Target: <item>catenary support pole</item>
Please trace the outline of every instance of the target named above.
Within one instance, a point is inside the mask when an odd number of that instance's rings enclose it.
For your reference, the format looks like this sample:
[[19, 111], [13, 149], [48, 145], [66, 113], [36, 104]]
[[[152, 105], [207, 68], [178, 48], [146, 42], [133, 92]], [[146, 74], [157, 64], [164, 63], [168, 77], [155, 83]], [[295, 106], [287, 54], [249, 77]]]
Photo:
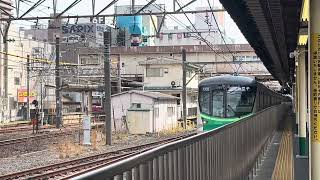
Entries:
[[56, 128], [60, 128], [61, 123], [61, 119], [62, 113], [61, 115], [62, 108], [61, 95], [60, 90], [61, 92], [61, 85], [60, 68], [60, 38], [58, 37], [57, 36], [55, 41], [56, 51], [56, 57], [55, 61], [56, 65], [55, 74], [55, 80], [56, 90], [55, 88], [56, 96]]
[[104, 33], [104, 70], [105, 76], [104, 74], [105, 90], [105, 105], [104, 109], [105, 113], [105, 125], [106, 141], [106, 145], [112, 145], [112, 132], [111, 113], [111, 90], [110, 63], [110, 56], [111, 36], [111, 32], [107, 31], [105, 32]]
[[298, 108], [299, 106], [299, 126], [298, 130], [299, 134], [299, 155], [302, 156], [306, 156], [307, 154], [307, 146], [306, 137], [307, 133], [306, 132], [307, 112], [307, 75], [305, 59], [305, 48], [301, 47], [300, 49], [299, 47], [299, 54], [297, 58], [298, 60], [298, 78], [299, 76], [298, 81], [299, 90], [298, 95], [299, 103]]
[[[44, 114], [43, 109], [44, 111], [43, 104], [44, 106], [43, 99], [43, 77], [41, 77], [40, 82], [40, 102], [41, 110], [40, 108], [41, 114], [40, 112], [41, 123], [42, 127], [44, 125], [44, 121], [42, 120], [44, 120], [44, 116], [43, 112]], [[42, 73], [41, 74], [42, 76]]]
[[121, 82], [121, 57], [119, 53], [117, 63], [117, 76], [118, 74], [117, 86], [118, 90], [117, 88], [117, 93], [121, 93], [122, 89], [121, 91], [122, 87]]
[[27, 55], [27, 121], [30, 121], [30, 55]]
[[182, 65], [183, 73], [182, 80], [183, 84], [182, 89], [182, 93], [183, 109], [183, 118], [184, 128], [186, 128], [187, 124], [186, 125], [187, 121], [187, 113], [186, 100], [187, 96], [186, 81], [186, 50], [184, 49], [182, 49]]
[[4, 46], [4, 64], [3, 62], [4, 70], [4, 93], [6, 101], [6, 110], [10, 109], [9, 108], [8, 99], [8, 68], [8, 42], [9, 44], [8, 35], [10, 26], [11, 22], [12, 21], [8, 21], [6, 25], [5, 26], [5, 30], [3, 38]]
[[320, 17], [320, 13], [319, 9], [320, 5], [320, 0], [310, 0], [310, 17], [309, 26], [310, 30], [309, 41], [309, 67], [311, 67], [309, 75], [310, 79], [311, 91], [310, 96], [311, 110], [310, 123], [311, 127], [310, 138], [311, 143], [310, 154], [310, 178], [313, 180], [320, 180], [320, 173], [319, 169], [320, 165], [320, 104], [319, 94], [320, 88], [320, 82], [319, 78], [320, 68], [320, 20], [319, 22]]

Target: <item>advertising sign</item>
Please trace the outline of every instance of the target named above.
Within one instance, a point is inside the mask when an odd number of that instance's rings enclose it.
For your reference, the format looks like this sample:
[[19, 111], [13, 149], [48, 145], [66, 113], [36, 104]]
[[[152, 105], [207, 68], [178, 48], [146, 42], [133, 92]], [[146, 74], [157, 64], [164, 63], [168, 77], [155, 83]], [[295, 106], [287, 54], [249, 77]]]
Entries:
[[[22, 103], [26, 103], [27, 102], [28, 94], [27, 89], [25, 88], [21, 88], [19, 89], [18, 90], [18, 102]], [[30, 103], [34, 100], [36, 99], [37, 93], [35, 91], [31, 91], [30, 89], [29, 101]]]

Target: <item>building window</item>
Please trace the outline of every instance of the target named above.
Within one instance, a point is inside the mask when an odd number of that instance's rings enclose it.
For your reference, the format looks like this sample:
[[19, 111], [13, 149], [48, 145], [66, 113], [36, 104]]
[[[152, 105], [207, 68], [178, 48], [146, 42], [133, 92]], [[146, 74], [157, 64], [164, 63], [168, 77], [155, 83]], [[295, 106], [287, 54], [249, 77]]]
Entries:
[[193, 116], [197, 115], [197, 107], [191, 107], [193, 108], [188, 108], [188, 116]]
[[137, 108], [141, 108], [141, 104], [139, 103], [135, 105], [137, 105]]
[[179, 99], [177, 99], [177, 105], [180, 105], [180, 101], [181, 99], [180, 98], [180, 94], [175, 94], [177, 95], [172, 95], [178, 97]]
[[155, 118], [159, 118], [159, 108], [154, 108], [154, 116]]
[[20, 78], [18, 77], [14, 77], [14, 81], [15, 85], [20, 85]]
[[174, 116], [174, 107], [167, 107], [168, 117], [170, 117]]
[[256, 56], [234, 56], [234, 59], [232, 60], [237, 61], [244, 61], [242, 62], [249, 61], [260, 61], [260, 59]]
[[9, 103], [10, 109], [16, 109], [17, 103], [17, 101], [15, 101], [14, 97], [9, 97]]
[[147, 68], [146, 71], [146, 76], [149, 77], [163, 77], [163, 69], [161, 68]]
[[80, 63], [83, 64], [88, 64], [95, 65], [100, 64], [99, 62], [99, 58], [96, 56], [84, 56], [86, 57], [81, 57], [80, 59]]
[[143, 42], [147, 43], [148, 41], [148, 37], [146, 36], [143, 37]]
[[253, 61], [260, 61], [260, 60], [257, 56], [253, 56], [252, 60], [253, 58]]

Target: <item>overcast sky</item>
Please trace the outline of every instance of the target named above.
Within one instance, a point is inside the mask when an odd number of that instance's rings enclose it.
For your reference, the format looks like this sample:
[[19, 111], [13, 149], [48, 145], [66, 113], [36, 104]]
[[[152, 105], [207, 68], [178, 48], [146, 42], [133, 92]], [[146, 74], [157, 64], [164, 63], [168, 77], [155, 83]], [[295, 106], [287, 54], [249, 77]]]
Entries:
[[[245, 39], [240, 31], [236, 25], [230, 17], [226, 11], [225, 22], [225, 27], [227, 36], [235, 40], [235, 43], [247, 43], [246, 39]], [[71, 9], [64, 15], [84, 15], [84, 14], [88, 15], [92, 14], [91, 1], [93, 0], [83, 0]], [[52, 0], [48, 0], [36, 9], [31, 12], [28, 16], [47, 16], [53, 12], [52, 7]], [[207, 0], [198, 0], [189, 6], [184, 10], [193, 10], [197, 7], [204, 7], [208, 6]], [[96, 0], [96, 7], [95, 12], [99, 12], [102, 8], [111, 2], [111, 0]], [[57, 9], [61, 11], [75, 0], [58, 0], [58, 5]], [[161, 4], [165, 4], [167, 11], [171, 11], [173, 7], [173, 0], [157, 0], [156, 3]], [[31, 3], [25, 3], [21, 2], [21, 10], [20, 15], [28, 8], [33, 4]], [[34, 24], [34, 21], [18, 21], [17, 24], [18, 26], [22, 26]], [[124, 5], [129, 5], [132, 0], [119, 0], [116, 4], [117, 6]], [[182, 15], [176, 15], [177, 18], [186, 25], [190, 25], [186, 18]], [[218, 0], [210, 0], [212, 6], [220, 8], [222, 7]], [[167, 24], [174, 25], [178, 23], [170, 17], [167, 17]], [[150, 0], [136, 0], [136, 4], [139, 5], [147, 4]], [[110, 14], [114, 12], [114, 7], [111, 7], [102, 14]], [[192, 0], [179, 0], [180, 4], [185, 4]], [[47, 24], [47, 20], [43, 20], [38, 22], [42, 24]], [[194, 15], [189, 15], [191, 21], [194, 22]], [[32, 3], [38, 0], [28, 0]]]

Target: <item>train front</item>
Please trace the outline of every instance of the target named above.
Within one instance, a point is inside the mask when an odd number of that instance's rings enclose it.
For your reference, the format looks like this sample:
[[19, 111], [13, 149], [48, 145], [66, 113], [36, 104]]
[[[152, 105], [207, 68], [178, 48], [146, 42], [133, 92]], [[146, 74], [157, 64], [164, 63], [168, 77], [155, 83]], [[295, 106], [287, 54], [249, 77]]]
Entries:
[[222, 126], [231, 123], [238, 121], [244, 118], [249, 116], [253, 114], [253, 109], [256, 93], [256, 82], [254, 79], [247, 77], [235, 76], [231, 76], [221, 76], [213, 77], [202, 80], [199, 84], [199, 100], [200, 116], [202, 120], [203, 124], [203, 131], [211, 130]]

